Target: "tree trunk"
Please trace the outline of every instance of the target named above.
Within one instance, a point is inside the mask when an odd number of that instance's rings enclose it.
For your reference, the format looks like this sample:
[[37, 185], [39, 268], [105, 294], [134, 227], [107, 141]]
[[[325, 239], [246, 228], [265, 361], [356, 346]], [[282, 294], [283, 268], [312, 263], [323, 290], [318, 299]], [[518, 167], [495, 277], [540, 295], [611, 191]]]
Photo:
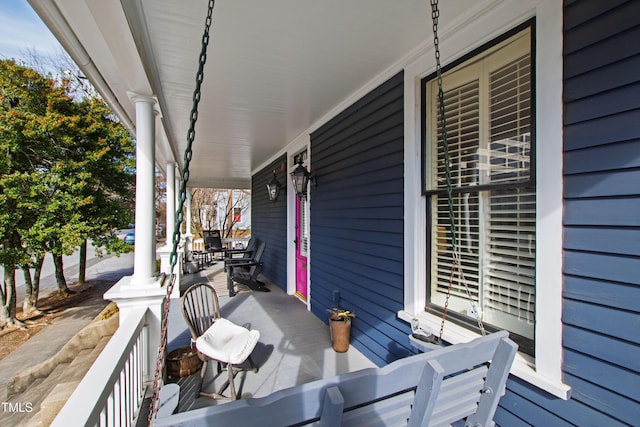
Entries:
[[65, 277], [64, 278], [63, 263], [63, 259], [62, 255], [56, 255], [52, 253], [55, 269], [55, 275], [56, 281], [58, 288], [58, 293], [67, 295], [74, 293], [68, 289]]
[[34, 270], [33, 281], [29, 266], [27, 265], [22, 266], [25, 280], [25, 296], [23, 304], [23, 312], [25, 316], [43, 313], [37, 308], [37, 304], [39, 296], [39, 282], [43, 259], [42, 257], [38, 257], [34, 266]]
[[42, 268], [44, 261], [44, 255], [37, 257], [34, 266], [33, 284], [34, 290], [37, 299], [39, 296], [40, 278], [41, 276]]
[[85, 283], [86, 264], [87, 258], [87, 241], [86, 238], [80, 246], [79, 257], [79, 266], [78, 279], [78, 283], [81, 284]]
[[23, 312], [25, 317], [37, 310], [37, 294], [34, 298], [33, 291], [33, 283], [30, 270], [28, 263], [27, 265], [22, 265], [21, 268], [22, 269], [25, 282], [25, 295], [23, 303]]
[[16, 299], [15, 276], [15, 267], [4, 265], [4, 288], [2, 292], [2, 299], [0, 309], [0, 327], [11, 326], [18, 324], [16, 317]]
[[21, 266], [25, 282], [25, 302], [27, 301], [32, 293], [32, 289], [33, 285], [31, 276], [30, 272], [30, 268], [28, 264], [26, 264]]

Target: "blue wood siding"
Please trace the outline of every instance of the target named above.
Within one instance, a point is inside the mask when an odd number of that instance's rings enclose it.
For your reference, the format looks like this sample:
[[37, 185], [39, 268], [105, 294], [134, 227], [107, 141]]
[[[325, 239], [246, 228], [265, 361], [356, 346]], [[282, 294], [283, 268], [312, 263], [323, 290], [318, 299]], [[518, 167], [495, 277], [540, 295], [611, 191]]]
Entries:
[[[328, 122], [311, 135], [311, 172], [317, 179], [317, 186], [310, 185], [311, 303], [312, 311], [326, 322], [328, 308], [339, 305], [355, 312], [357, 316], [352, 325], [352, 344], [378, 365], [383, 365], [408, 354], [407, 325], [397, 319], [396, 312], [403, 308], [403, 120], [403, 73], [399, 73], [384, 83]], [[336, 290], [340, 295], [340, 301], [334, 300]]]
[[497, 425], [574, 426], [634, 426], [640, 423], [640, 252], [640, 45], [640, 1], [567, 0], [564, 4], [564, 174], [563, 341], [563, 380], [573, 388], [569, 402], [554, 398], [516, 378], [510, 380], [496, 417]]
[[[564, 77], [565, 128], [564, 153], [564, 191], [565, 197], [563, 321], [564, 367], [565, 381], [573, 387], [572, 401], [578, 402], [590, 419], [577, 423], [578, 412], [567, 410], [566, 418], [579, 425], [638, 425], [640, 419], [640, 325], [640, 180], [640, 1], [603, 2], [595, 0], [565, 2]], [[600, 421], [590, 417], [598, 414]]]
[[[289, 179], [282, 167], [283, 165], [286, 172], [286, 154], [252, 176], [251, 195], [252, 222], [251, 227], [252, 235], [267, 243], [263, 257], [264, 265], [262, 274], [286, 291], [287, 281], [287, 270], [286, 266], [287, 254], [287, 199], [286, 180]], [[278, 181], [283, 185], [278, 200], [274, 203], [269, 200], [267, 190], [267, 185], [272, 178], [275, 169]]]

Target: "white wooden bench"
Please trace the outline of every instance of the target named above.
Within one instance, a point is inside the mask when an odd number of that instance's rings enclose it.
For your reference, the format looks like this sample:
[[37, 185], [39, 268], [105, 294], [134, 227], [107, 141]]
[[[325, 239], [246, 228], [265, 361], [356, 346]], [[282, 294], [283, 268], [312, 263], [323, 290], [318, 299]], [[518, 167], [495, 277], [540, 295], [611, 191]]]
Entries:
[[465, 420], [465, 426], [481, 427], [493, 425], [493, 417], [500, 397], [504, 394], [505, 384], [518, 347], [508, 338], [508, 333], [501, 331], [463, 344], [459, 344], [402, 359], [381, 368], [370, 368], [305, 384], [276, 392], [266, 397], [246, 399], [178, 414], [156, 420], [156, 425], [200, 426], [205, 425], [254, 427], [301, 425], [334, 426], [446, 426], [458, 420]]

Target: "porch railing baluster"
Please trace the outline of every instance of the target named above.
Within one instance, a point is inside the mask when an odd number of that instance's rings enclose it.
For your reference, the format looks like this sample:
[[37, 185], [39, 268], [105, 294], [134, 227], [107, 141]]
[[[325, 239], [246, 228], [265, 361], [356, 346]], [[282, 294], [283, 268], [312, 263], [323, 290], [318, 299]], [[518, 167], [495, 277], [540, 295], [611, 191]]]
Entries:
[[145, 306], [131, 311], [127, 319], [121, 319], [120, 326], [71, 396], [54, 420], [52, 426], [84, 425], [107, 426], [131, 426], [139, 411], [144, 397], [144, 377], [149, 375], [149, 367], [145, 362], [148, 356], [146, 316], [149, 312]]

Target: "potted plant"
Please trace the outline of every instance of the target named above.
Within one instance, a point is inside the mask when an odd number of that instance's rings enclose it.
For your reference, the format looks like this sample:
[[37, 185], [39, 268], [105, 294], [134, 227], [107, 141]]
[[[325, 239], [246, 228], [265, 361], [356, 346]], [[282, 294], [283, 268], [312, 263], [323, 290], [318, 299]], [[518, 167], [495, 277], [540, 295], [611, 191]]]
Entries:
[[333, 349], [337, 352], [344, 352], [348, 351], [350, 338], [351, 319], [355, 317], [354, 313], [347, 310], [334, 307], [334, 308], [329, 309], [329, 319], [331, 339]]

